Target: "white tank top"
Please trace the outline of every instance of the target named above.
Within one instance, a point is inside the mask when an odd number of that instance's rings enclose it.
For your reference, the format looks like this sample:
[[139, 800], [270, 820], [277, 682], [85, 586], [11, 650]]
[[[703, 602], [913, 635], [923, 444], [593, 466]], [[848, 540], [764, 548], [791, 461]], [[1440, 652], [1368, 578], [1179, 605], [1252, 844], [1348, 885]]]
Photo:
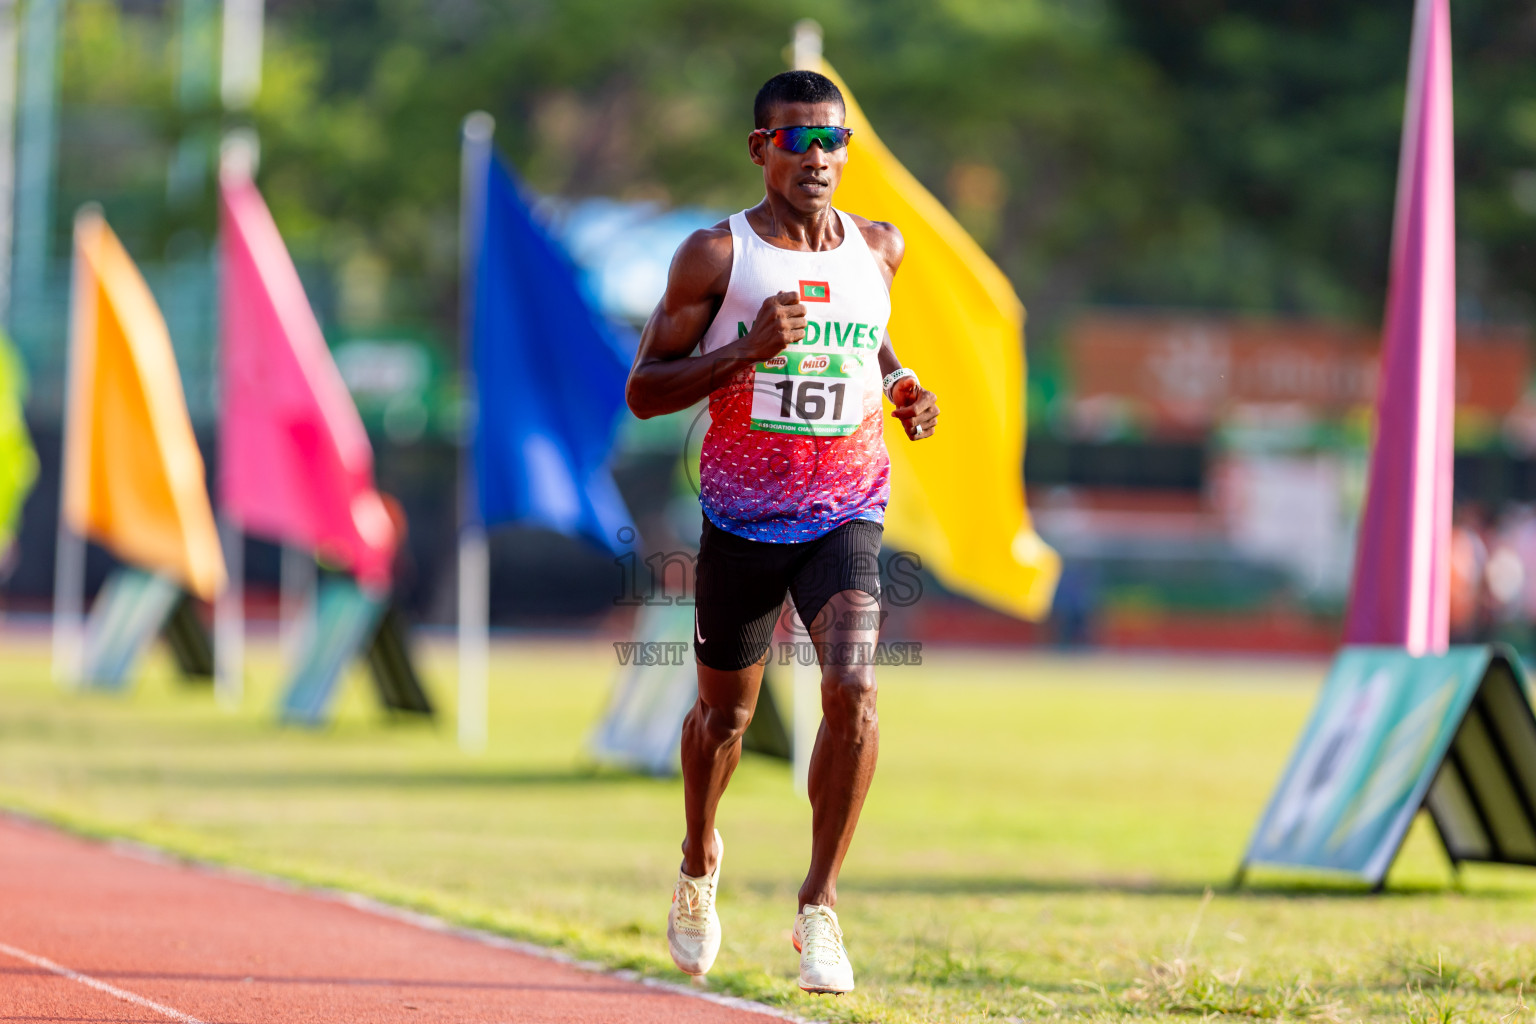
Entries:
[[883, 442], [879, 358], [892, 305], [885, 280], [857, 225], [847, 213], [835, 211], [843, 227], [843, 240], [835, 249], [813, 252], [782, 249], [763, 241], [740, 211], [729, 219], [733, 245], [732, 271], [722, 305], [699, 345], [701, 358], [746, 334], [768, 296], [794, 290], [808, 310], [806, 337], [774, 358], [743, 369], [710, 395], [711, 423], [701, 455], [701, 504], [714, 525], [750, 539], [781, 543], [814, 539], [855, 518], [882, 522], [888, 493], [889, 460]]

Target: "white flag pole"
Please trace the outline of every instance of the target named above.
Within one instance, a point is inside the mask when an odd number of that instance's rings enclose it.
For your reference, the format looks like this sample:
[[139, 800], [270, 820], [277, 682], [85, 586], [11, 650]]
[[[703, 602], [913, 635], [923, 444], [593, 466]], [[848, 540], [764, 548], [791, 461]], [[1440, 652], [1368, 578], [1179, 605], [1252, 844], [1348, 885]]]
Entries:
[[[803, 657], [807, 648], [801, 645], [812, 643], [809, 633], [796, 612], [792, 619], [795, 645], [795, 654], [791, 662], [792, 702], [792, 776], [794, 792], [801, 797], [808, 797], [809, 765], [822, 716], [819, 662], [813, 654], [810, 658]], [[796, 70], [817, 70], [822, 63], [822, 30], [818, 22], [807, 18], [795, 22], [792, 39], [792, 63]]]
[[[243, 702], [245, 669], [244, 535], [239, 523], [225, 515], [218, 524], [228, 575], [226, 587], [215, 599], [215, 694], [218, 704], [228, 710], [237, 710]], [[243, 110], [250, 106], [259, 91], [263, 30], [264, 0], [224, 0], [222, 25], [220, 95], [227, 110]], [[255, 133], [251, 128], [239, 128], [226, 132], [220, 147], [220, 168], [254, 180], [260, 151]]]
[[822, 28], [815, 19], [805, 18], [796, 22], [793, 29], [792, 42], [792, 62], [795, 70], [820, 70], [823, 52]]
[[485, 530], [476, 524], [461, 527], [458, 554], [458, 598], [459, 620], [458, 643], [458, 737], [461, 750], [480, 753], [486, 748], [488, 740], [488, 683], [489, 661], [488, 609], [489, 573], [488, 545]]
[[479, 111], [469, 114], [463, 122], [461, 147], [460, 290], [460, 363], [464, 415], [459, 438], [458, 655], [458, 740], [462, 750], [477, 752], [485, 750], [488, 739], [489, 608], [489, 559], [487, 535], [479, 516], [472, 449], [478, 404], [473, 367], [473, 318], [476, 271], [483, 227], [484, 194], [495, 121], [487, 112]]
[[[86, 271], [79, 249], [79, 235], [85, 222], [101, 216], [100, 207], [89, 203], [76, 212], [70, 327], [66, 374], [66, 399], [61, 441], [59, 505], [56, 536], [53, 632], [53, 675], [55, 682], [70, 689], [81, 685], [84, 666], [84, 600], [87, 540], [68, 526], [66, 511], [69, 500], [69, 482], [77, 472], [83, 481], [82, 505], [89, 507], [92, 408], [89, 383], [94, 377], [94, 341], [86, 352], [80, 350], [88, 330], [93, 330], [96, 317], [96, 288], [87, 286]], [[84, 431], [76, 446], [71, 445], [71, 426]], [[81, 422], [74, 424], [73, 409], [83, 409]]]
[[262, 57], [264, 45], [264, 0], [224, 0], [221, 51], [220, 93], [225, 108], [244, 111], [251, 106], [260, 90]]
[[[215, 601], [215, 694], [219, 704], [229, 710], [238, 709], [243, 701], [245, 668], [244, 661], [246, 632], [244, 594], [244, 534], [239, 524], [225, 516], [219, 525], [229, 580]], [[260, 90], [264, 35], [264, 0], [224, 0], [222, 7], [220, 71], [220, 96], [226, 110], [238, 111], [249, 110]], [[220, 164], [254, 180], [259, 151], [254, 129], [240, 128], [227, 132], [221, 144]]]
[[62, 502], [57, 524], [53, 630], [53, 678], [57, 684], [71, 689], [80, 685], [83, 672], [84, 612], [84, 590], [86, 566], [86, 541], [66, 525]]
[[313, 600], [317, 587], [318, 568], [314, 556], [309, 550], [285, 545], [281, 547], [279, 591], [279, 642], [284, 664], [292, 668], [297, 657], [299, 648], [316, 613]]
[[228, 710], [238, 710], [243, 699], [245, 633], [244, 604], [244, 536], [239, 525], [227, 517], [221, 517], [219, 529], [228, 575], [227, 586], [216, 596], [214, 612], [215, 696], [220, 706]]

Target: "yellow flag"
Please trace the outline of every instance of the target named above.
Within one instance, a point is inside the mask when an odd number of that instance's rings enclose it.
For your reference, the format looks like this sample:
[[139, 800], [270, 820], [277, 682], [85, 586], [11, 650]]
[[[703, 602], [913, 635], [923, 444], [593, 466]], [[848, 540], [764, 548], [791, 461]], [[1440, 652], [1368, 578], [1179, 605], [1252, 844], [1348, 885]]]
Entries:
[[1025, 425], [1023, 330], [1024, 308], [1005, 276], [950, 214], [892, 155], [877, 137], [845, 84], [825, 63], [820, 70], [835, 81], [845, 96], [848, 126], [855, 129], [836, 205], [866, 218], [894, 223], [906, 238], [906, 255], [894, 286], [889, 335], [902, 360], [937, 397], [942, 414], [933, 439], [912, 443], [898, 420], [886, 419], [886, 439], [891, 458], [891, 497], [884, 526], [892, 544], [915, 552], [950, 588], [1011, 614], [1039, 621], [1048, 615], [1060, 569], [1059, 557], [1034, 532], [1024, 500], [1022, 478]]
[[203, 462], [195, 440], [168, 332], [159, 308], [133, 262], [97, 210], [87, 208], [76, 217], [69, 391], [65, 438], [64, 517], [70, 528], [101, 543], [126, 561], [176, 579], [197, 596], [210, 600], [225, 585], [226, 573], [205, 483]]

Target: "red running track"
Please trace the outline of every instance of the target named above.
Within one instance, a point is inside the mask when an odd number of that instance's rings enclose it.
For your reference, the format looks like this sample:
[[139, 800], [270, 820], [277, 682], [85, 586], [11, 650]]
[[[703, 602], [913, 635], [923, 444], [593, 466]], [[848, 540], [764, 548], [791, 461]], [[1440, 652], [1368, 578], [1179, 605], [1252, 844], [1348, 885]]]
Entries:
[[232, 1024], [347, 1022], [590, 1024], [613, 1022], [705, 1024], [781, 1024], [784, 1018], [619, 978], [325, 897], [151, 858], [0, 816], [0, 1021]]

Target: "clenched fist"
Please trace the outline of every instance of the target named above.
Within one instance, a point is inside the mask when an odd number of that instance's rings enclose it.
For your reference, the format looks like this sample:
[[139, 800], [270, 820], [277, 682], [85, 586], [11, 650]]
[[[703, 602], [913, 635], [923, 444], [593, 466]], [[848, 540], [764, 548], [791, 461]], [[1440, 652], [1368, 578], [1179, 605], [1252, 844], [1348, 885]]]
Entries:
[[801, 341], [805, 337], [807, 311], [799, 301], [798, 292], [786, 291], [769, 297], [764, 302], [748, 334], [737, 343], [743, 356], [754, 361], [770, 359], [789, 345]]

